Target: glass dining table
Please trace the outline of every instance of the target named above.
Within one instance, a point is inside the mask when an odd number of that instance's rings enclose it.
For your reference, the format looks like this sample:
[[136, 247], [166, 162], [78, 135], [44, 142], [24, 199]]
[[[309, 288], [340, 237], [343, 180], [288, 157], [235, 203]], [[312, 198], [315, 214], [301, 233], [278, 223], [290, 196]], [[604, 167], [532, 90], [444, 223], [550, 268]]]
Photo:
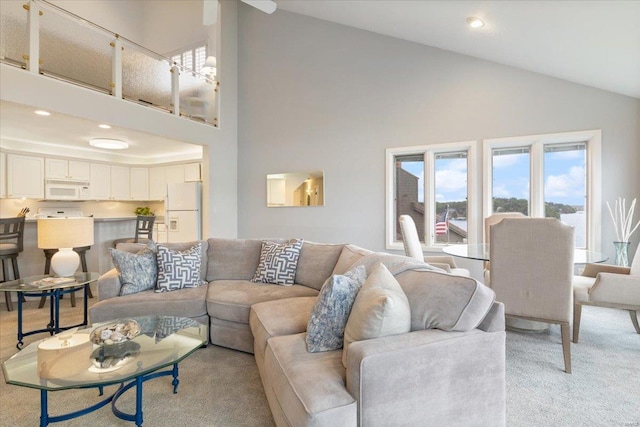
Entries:
[[[490, 261], [490, 244], [455, 244], [446, 246], [443, 248], [443, 252], [453, 256], [484, 261]], [[605, 261], [609, 258], [604, 254], [594, 251], [576, 248], [574, 251], [574, 264], [600, 263]]]

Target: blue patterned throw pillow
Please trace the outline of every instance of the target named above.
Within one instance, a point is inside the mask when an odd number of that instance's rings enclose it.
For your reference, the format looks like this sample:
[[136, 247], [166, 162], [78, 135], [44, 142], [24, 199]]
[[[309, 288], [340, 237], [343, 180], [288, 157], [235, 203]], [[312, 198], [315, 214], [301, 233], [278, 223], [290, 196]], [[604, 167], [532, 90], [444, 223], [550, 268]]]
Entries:
[[157, 254], [158, 276], [156, 292], [167, 292], [187, 288], [198, 287], [204, 283], [199, 276], [201, 264], [201, 244], [199, 243], [184, 251], [178, 251], [172, 250], [162, 245], [157, 245]]
[[309, 352], [320, 352], [341, 349], [343, 345], [345, 328], [354, 302], [360, 288], [366, 279], [366, 270], [364, 266], [359, 266], [341, 275], [331, 275], [323, 285], [311, 313], [307, 327], [306, 344]]
[[155, 245], [152, 241], [148, 246], [137, 253], [127, 252], [112, 248], [110, 251], [113, 263], [117, 271], [121, 285], [120, 296], [132, 294], [152, 289], [156, 286], [157, 274], [157, 268], [155, 250]]
[[277, 243], [266, 241], [262, 243], [261, 253], [258, 267], [251, 281], [261, 283], [268, 283], [288, 286], [294, 284], [298, 260], [303, 243], [302, 239], [284, 243]]

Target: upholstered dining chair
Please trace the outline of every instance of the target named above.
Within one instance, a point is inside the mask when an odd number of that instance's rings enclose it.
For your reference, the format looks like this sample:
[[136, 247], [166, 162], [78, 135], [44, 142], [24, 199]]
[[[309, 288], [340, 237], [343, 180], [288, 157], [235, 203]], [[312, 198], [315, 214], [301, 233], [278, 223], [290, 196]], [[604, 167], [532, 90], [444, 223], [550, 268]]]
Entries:
[[[501, 221], [505, 218], [522, 218], [527, 216], [519, 212], [498, 212], [489, 216], [484, 219], [484, 244], [490, 244], [490, 227], [495, 224]], [[490, 262], [485, 260], [484, 264], [484, 268], [485, 284], [489, 285], [490, 281], [490, 277], [489, 273], [490, 269]]]
[[560, 325], [565, 368], [565, 372], [571, 373], [570, 336], [569, 325], [571, 320], [574, 241], [574, 228], [553, 218], [506, 218], [490, 227], [491, 287], [496, 292], [496, 300], [504, 303], [506, 317], [522, 319]]
[[578, 343], [582, 306], [585, 305], [598, 306], [628, 310], [634, 327], [637, 333], [640, 334], [640, 327], [637, 316], [640, 311], [640, 248], [638, 248], [630, 267], [625, 267], [603, 264], [587, 264], [581, 275], [574, 277], [574, 309], [573, 332], [573, 342]]
[[452, 256], [424, 256], [415, 223], [410, 215], [400, 215], [399, 220], [403, 241], [406, 256], [413, 258], [417, 260], [426, 262], [431, 265], [444, 269], [446, 271], [457, 275], [470, 276], [469, 269], [458, 268]]

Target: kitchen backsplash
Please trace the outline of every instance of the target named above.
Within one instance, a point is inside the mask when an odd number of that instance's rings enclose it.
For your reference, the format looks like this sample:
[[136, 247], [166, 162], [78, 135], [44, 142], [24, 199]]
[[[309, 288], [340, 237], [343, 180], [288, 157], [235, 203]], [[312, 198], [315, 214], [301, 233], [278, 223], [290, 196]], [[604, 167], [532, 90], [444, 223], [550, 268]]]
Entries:
[[16, 216], [23, 208], [28, 207], [30, 210], [26, 218], [34, 217], [37, 213], [39, 208], [68, 207], [82, 210], [84, 215], [93, 215], [98, 218], [135, 216], [134, 212], [137, 207], [144, 206], [148, 206], [157, 216], [164, 216], [164, 202], [143, 202], [137, 201], [133, 202], [113, 201], [39, 201], [31, 199], [0, 199], [0, 217], [6, 218]]

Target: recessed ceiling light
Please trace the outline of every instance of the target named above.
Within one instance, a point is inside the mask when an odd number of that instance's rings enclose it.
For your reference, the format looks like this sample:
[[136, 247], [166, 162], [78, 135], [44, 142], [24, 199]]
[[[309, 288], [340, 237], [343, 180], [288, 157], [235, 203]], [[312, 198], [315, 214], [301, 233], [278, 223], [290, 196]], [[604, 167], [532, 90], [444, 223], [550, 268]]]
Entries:
[[89, 141], [90, 145], [94, 147], [106, 149], [124, 149], [128, 148], [128, 143], [124, 141], [115, 139], [107, 138], [94, 138]]
[[480, 28], [484, 26], [485, 25], [483, 21], [479, 18], [475, 17], [471, 17], [467, 18], [467, 22], [471, 28]]
[[111, 127], [110, 125], [106, 124], [102, 124], [98, 125], [100, 128], [105, 129], [110, 129]]
[[50, 116], [51, 114], [50, 112], [43, 110], [35, 110], [34, 113], [41, 116]]

